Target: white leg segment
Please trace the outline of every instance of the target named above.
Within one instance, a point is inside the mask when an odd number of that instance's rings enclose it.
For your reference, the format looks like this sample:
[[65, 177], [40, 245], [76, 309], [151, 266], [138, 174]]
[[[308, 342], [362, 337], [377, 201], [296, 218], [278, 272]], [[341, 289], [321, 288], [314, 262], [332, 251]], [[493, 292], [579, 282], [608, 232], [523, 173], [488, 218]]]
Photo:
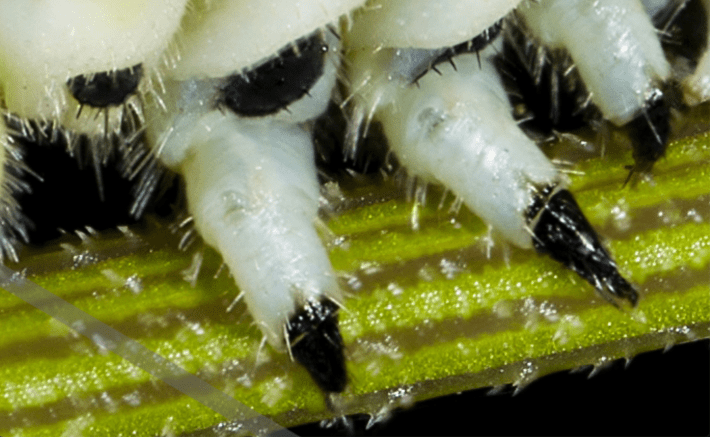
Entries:
[[456, 71], [451, 64], [443, 63], [436, 67], [443, 74], [429, 73], [419, 80], [419, 85], [398, 86], [391, 105], [382, 107], [379, 116], [390, 144], [399, 159], [413, 174], [440, 182], [462, 198], [471, 210], [505, 236], [508, 241], [523, 248], [532, 248], [532, 240], [525, 218], [525, 211], [530, 205], [535, 188], [560, 181], [556, 169], [533, 142], [523, 134], [512, 117], [509, 102], [496, 71], [489, 57], [482, 53], [480, 69], [476, 54], [459, 55], [454, 59]]
[[464, 50], [447, 61], [446, 52], [399, 49], [364, 51], [350, 55], [355, 60], [351, 73], [356, 94], [352, 97], [355, 103], [352, 133], [363, 131], [362, 125], [371, 113], [380, 122], [393, 152], [410, 174], [440, 183], [462, 199], [468, 208], [500, 233], [509, 242], [523, 248], [534, 248], [570, 268], [595, 287], [600, 294], [614, 304], [619, 298], [636, 305], [638, 295], [634, 287], [620, 275], [616, 266], [569, 191], [565, 189], [566, 182], [549, 160], [521, 130], [513, 119], [510, 104], [495, 67], [496, 42], [492, 42], [477, 55]]
[[201, 121], [211, 128], [200, 137], [182, 165], [182, 173], [186, 179], [189, 206], [197, 228], [205, 241], [220, 252], [244, 295], [248, 307], [255, 320], [272, 345], [284, 350], [284, 325], [307, 300], [317, 301], [325, 296], [340, 301], [338, 287], [327, 254], [314, 227], [318, 207], [319, 189], [316, 174], [310, 133], [298, 126], [275, 123], [258, 126], [241, 126], [233, 115], [212, 112]]
[[523, 2], [517, 10], [533, 34], [551, 49], [566, 49], [571, 56], [584, 82], [591, 93], [593, 102], [599, 107], [604, 117], [619, 126], [626, 124], [639, 114], [660, 83], [670, 76], [670, 67], [665, 57], [655, 30], [643, 5], [640, 0], [541, 0], [537, 2]]
[[256, 323], [272, 346], [285, 351], [285, 327], [291, 318], [309, 302], [319, 302], [327, 298], [339, 302], [342, 297], [326, 251], [315, 229], [320, 195], [310, 128], [307, 121], [316, 117], [326, 109], [334, 85], [339, 57], [337, 42], [328, 33], [329, 48], [321, 77], [309, 89], [309, 94], [289, 105], [288, 109], [267, 116], [249, 117], [240, 116], [218, 103], [228, 78], [173, 80], [167, 82], [164, 103], [169, 110], [152, 122], [148, 129], [148, 139], [163, 162], [180, 173], [185, 179], [189, 208], [197, 230], [207, 244], [218, 250], [244, 295], [245, 302]]

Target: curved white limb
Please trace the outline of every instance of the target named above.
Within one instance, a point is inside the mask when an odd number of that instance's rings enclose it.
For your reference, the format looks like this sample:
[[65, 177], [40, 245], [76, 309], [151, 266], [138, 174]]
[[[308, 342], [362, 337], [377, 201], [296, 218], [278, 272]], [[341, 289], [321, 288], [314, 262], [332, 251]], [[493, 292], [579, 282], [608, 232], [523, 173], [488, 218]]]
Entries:
[[600, 109], [604, 117], [619, 126], [626, 124], [639, 114], [662, 82], [670, 76], [670, 69], [653, 26], [640, 0], [599, 0], [595, 1], [581, 0], [542, 0], [538, 2], [524, 2], [516, 11], [524, 20], [530, 31], [550, 49], [567, 49], [581, 77], [592, 96], [592, 100]]
[[638, 297], [634, 288], [620, 275], [616, 266], [569, 192], [564, 188], [565, 182], [548, 159], [520, 129], [513, 119], [508, 98], [494, 65], [495, 41], [478, 53], [480, 41], [471, 41], [472, 50], [463, 45], [451, 50], [389, 49], [373, 51], [361, 50], [351, 54], [351, 77], [356, 91], [352, 98], [355, 106], [351, 136], [363, 132], [370, 116], [379, 121], [393, 151], [410, 174], [443, 184], [462, 200], [468, 208], [504, 236], [506, 240], [522, 248], [534, 248], [564, 264], [593, 285], [601, 295], [614, 304], [619, 297], [635, 304]]
[[[315, 229], [320, 196], [310, 126], [307, 122], [322, 113], [330, 100], [339, 62], [339, 43], [330, 32], [317, 32], [280, 51], [278, 57], [258, 63], [251, 73], [231, 72], [227, 77], [180, 79], [179, 75], [167, 81], [166, 111], [148, 127], [147, 137], [161, 160], [179, 172], [185, 179], [189, 211], [193, 217], [196, 229], [207, 244], [218, 250], [243, 294], [249, 311], [270, 344], [281, 351], [288, 350], [293, 358], [303, 364], [323, 391], [342, 392], [346, 383], [343, 347], [337, 325], [337, 312], [341, 294], [325, 248]], [[286, 102], [259, 83], [269, 77], [288, 94], [295, 93], [292, 101]], [[241, 100], [244, 95], [251, 96], [259, 105]]]
[[262, 127], [240, 124], [236, 116], [215, 111], [202, 118], [199, 123], [210, 130], [204, 131], [181, 165], [181, 173], [186, 177], [188, 202], [196, 226], [205, 242], [219, 251], [244, 295], [247, 306], [255, 320], [272, 345], [285, 350], [284, 326], [298, 309], [311, 299], [317, 301], [325, 297], [339, 301], [341, 297], [327, 254], [314, 227], [318, 207], [319, 189], [315, 168], [310, 132], [298, 126], [279, 123], [265, 123]]
[[561, 179], [554, 167], [534, 143], [518, 127], [511, 114], [510, 105], [496, 70], [487, 54], [492, 51], [488, 50], [482, 56], [480, 69], [476, 54], [459, 55], [453, 60], [455, 65], [443, 63], [437, 67], [441, 75], [431, 72], [420, 79], [418, 85], [398, 86], [391, 105], [382, 107], [379, 117], [391, 147], [403, 165], [415, 174], [441, 183], [458, 195], [471, 210], [505, 236], [506, 240], [520, 247], [532, 249], [532, 239], [524, 213], [532, 202], [536, 188], [559, 183]]

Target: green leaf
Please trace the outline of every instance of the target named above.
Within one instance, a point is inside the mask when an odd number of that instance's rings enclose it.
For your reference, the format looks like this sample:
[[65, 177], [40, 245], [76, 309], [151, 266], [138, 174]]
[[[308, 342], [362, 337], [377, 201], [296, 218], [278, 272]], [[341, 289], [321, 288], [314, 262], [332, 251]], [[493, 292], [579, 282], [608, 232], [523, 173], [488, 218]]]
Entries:
[[[511, 384], [523, 385], [547, 373], [587, 365], [597, 365], [680, 342], [710, 337], [710, 223], [705, 219], [710, 191], [710, 137], [706, 134], [674, 142], [649, 179], [625, 187], [627, 154], [579, 162], [570, 176], [572, 189], [592, 224], [600, 231], [624, 274], [639, 286], [641, 298], [637, 309], [617, 309], [596, 295], [591, 286], [547, 257], [503, 245], [480, 220], [464, 209], [455, 214], [456, 202], [433, 187], [426, 206], [408, 203], [391, 184], [356, 187], [343, 193], [349, 208], [329, 221], [331, 257], [349, 297], [339, 319], [347, 349], [350, 386], [338, 403], [342, 413], [375, 413], [417, 401], [473, 388]], [[32, 280], [286, 427], [319, 420], [335, 415], [304, 370], [267, 346], [261, 347], [261, 337], [242, 303], [231, 305], [238, 292], [215, 251], [195, 247], [185, 252], [177, 251], [177, 237], [164, 224], [74, 241], [69, 239], [23, 259], [19, 266]], [[187, 433], [217, 425], [224, 419], [117, 356], [102, 349], [5, 291], [0, 293], [0, 435], [146, 435]]]

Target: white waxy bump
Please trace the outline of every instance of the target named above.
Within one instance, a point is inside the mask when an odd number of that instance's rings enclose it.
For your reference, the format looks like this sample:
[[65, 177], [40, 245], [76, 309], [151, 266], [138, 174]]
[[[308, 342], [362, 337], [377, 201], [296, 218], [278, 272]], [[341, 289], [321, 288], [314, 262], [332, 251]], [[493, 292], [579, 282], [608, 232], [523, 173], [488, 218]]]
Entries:
[[184, 30], [179, 37], [179, 43], [182, 48], [182, 58], [173, 74], [178, 79], [221, 77], [249, 68], [263, 59], [271, 57], [289, 43], [310, 33], [330, 23], [336, 22], [339, 16], [347, 13], [361, 4], [364, 0], [312, 0], [308, 1], [280, 0], [201, 0], [194, 3], [195, 10], [187, 16], [183, 24]]
[[378, 47], [435, 49], [454, 45], [473, 38], [481, 33], [512, 10], [521, 0], [412, 0], [402, 1], [380, 0], [369, 0], [365, 6], [356, 12], [355, 22], [350, 35], [350, 44], [351, 48]]
[[67, 111], [74, 117], [75, 107], [69, 108], [71, 98], [66, 89], [66, 80], [77, 75], [119, 70], [147, 62], [155, 62], [168, 45], [179, 26], [187, 0], [160, 0], [156, 1], [134, 0], [119, 2], [108, 0], [35, 0], [31, 1], [13, 0], [1, 0], [0, 5], [0, 56], [3, 60], [0, 70], [0, 80], [8, 110], [19, 116], [39, 120], [60, 120], [71, 123], [71, 117], [64, 116]]

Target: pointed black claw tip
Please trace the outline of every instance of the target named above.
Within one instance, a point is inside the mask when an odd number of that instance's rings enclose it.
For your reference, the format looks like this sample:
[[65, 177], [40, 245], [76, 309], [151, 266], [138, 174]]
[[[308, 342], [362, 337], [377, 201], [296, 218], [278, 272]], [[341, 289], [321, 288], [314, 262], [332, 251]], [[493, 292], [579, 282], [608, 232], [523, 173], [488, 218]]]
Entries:
[[630, 303], [632, 308], [637, 306], [639, 296], [637, 291], [633, 285], [632, 285], [621, 276], [617, 273], [607, 280], [604, 285], [604, 289], [599, 289], [598, 291], [603, 294], [606, 292], [616, 298], [625, 300]]
[[638, 292], [633, 288], [631, 289], [630, 289], [628, 294], [625, 297], [630, 303], [633, 309], [637, 306], [638, 302]]
[[325, 392], [334, 393], [341, 393], [347, 385], [343, 341], [338, 328], [337, 318], [338, 306], [329, 300], [323, 300], [319, 302], [309, 302], [291, 318], [287, 327], [287, 333], [292, 355], [297, 362], [304, 366], [318, 386]]
[[531, 220], [537, 216], [537, 223], [534, 228], [533, 244], [538, 252], [545, 253], [574, 271], [595, 287], [604, 298], [616, 305], [615, 298], [625, 299], [635, 306], [638, 300], [638, 294], [633, 286], [621, 276], [615, 263], [602, 245], [596, 233], [582, 213], [572, 194], [567, 189], [554, 192], [550, 187], [541, 191], [548, 199], [537, 199], [531, 204], [528, 216]]
[[[624, 168], [629, 171], [629, 174], [621, 187], [625, 188], [633, 178], [633, 186], [638, 182], [639, 178], [647, 175], [651, 173], [653, 166], [656, 162], [654, 159], [653, 161], [642, 159], [637, 159], [633, 165], [625, 165]], [[638, 177], [634, 178], [634, 176], [635, 175]]]

